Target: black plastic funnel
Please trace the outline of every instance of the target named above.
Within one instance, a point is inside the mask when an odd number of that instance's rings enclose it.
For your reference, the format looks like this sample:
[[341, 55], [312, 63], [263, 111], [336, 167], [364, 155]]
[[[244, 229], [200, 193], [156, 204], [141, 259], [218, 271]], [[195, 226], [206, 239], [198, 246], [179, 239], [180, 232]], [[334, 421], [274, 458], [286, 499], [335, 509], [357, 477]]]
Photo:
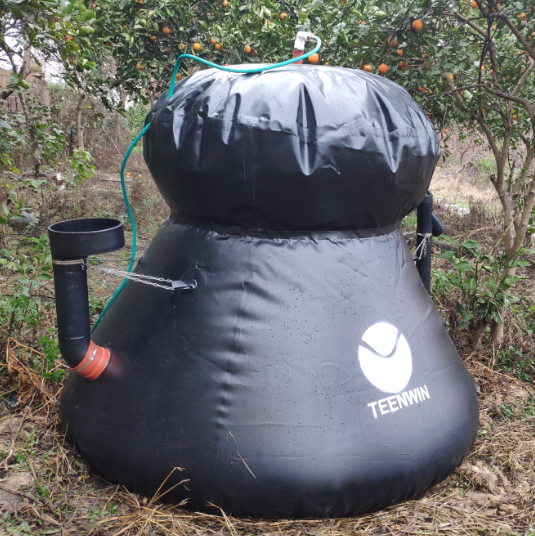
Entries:
[[63, 357], [72, 369], [89, 379], [95, 379], [104, 371], [110, 358], [110, 351], [95, 344], [90, 340], [90, 323], [86, 265], [85, 258], [90, 255], [105, 253], [122, 248], [125, 243], [123, 224], [117, 220], [101, 218], [88, 218], [65, 221], [51, 225], [48, 230], [53, 264], [58, 332], [59, 346]]
[[125, 243], [123, 224], [118, 220], [106, 218], [86, 218], [64, 221], [51, 225], [48, 230], [52, 255], [53, 259], [76, 259], [117, 250], [123, 247]]

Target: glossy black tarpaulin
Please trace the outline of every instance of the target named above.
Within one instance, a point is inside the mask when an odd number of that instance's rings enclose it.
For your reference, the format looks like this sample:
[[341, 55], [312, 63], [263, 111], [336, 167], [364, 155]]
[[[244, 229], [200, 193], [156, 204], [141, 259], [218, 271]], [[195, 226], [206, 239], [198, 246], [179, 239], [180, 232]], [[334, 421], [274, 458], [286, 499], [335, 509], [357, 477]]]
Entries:
[[94, 468], [131, 489], [151, 496], [175, 466], [185, 469], [167, 482], [166, 489], [182, 479], [190, 480], [165, 495], [165, 501], [188, 501], [186, 508], [217, 513], [210, 503], [233, 515], [264, 517], [313, 517], [358, 515], [416, 496], [451, 473], [469, 451], [477, 432], [478, 414], [475, 387], [420, 279], [398, 223], [424, 199], [440, 150], [433, 128], [423, 112], [403, 89], [385, 79], [359, 71], [301, 65], [248, 76], [209, 70], [198, 72], [181, 83], [168, 103], [162, 99], [151, 113], [144, 148], [146, 162], [172, 213], [155, 237], [136, 270], [140, 273], [175, 280], [196, 278], [195, 290], [168, 291], [129, 281], [93, 334], [94, 342], [111, 350], [111, 361], [104, 373], [93, 382], [70, 373], [62, 394], [62, 420], [68, 436]]

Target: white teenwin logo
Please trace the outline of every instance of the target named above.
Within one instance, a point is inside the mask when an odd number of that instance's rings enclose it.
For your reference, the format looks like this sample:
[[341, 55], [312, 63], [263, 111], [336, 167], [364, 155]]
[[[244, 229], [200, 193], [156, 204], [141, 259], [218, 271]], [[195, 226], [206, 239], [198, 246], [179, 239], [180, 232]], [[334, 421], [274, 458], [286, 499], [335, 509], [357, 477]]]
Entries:
[[363, 372], [368, 380], [376, 387], [385, 393], [399, 393], [407, 386], [412, 374], [412, 356], [407, 340], [395, 326], [385, 322], [379, 322], [367, 329], [364, 334], [358, 350], [359, 363]]

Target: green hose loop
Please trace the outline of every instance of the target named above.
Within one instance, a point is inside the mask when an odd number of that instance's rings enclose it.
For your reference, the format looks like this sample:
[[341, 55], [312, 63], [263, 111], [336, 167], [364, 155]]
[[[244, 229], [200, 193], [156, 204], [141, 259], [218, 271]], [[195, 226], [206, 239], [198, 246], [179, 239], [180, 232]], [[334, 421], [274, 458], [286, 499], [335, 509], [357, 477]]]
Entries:
[[301, 56], [287, 60], [283, 62], [256, 68], [248, 69], [239, 69], [228, 67], [218, 65], [193, 55], [185, 54], [180, 55], [177, 59], [173, 73], [167, 98], [168, 101], [173, 93], [177, 75], [181, 62], [183, 58], [189, 58], [209, 66], [223, 71], [235, 73], [258, 73], [288, 65], [307, 58], [319, 51], [321, 47], [321, 38], [314, 36], [310, 37], [317, 42], [316, 47], [311, 51]]
[[[182, 59], [189, 58], [208, 66], [229, 72], [245, 74], [250, 73], [257, 73], [285, 66], [305, 59], [316, 53], [320, 50], [322, 42], [320, 38], [315, 36], [311, 36], [317, 43], [316, 47], [311, 51], [301, 56], [290, 59], [280, 63], [249, 69], [239, 69], [222, 66], [213, 63], [193, 55], [187, 54], [183, 54], [178, 57], [175, 65], [166, 101], [170, 99], [175, 88], [176, 78]], [[129, 218], [132, 228], [132, 251], [130, 261], [127, 272], [131, 272], [136, 258], [137, 240], [137, 232], [134, 218], [128, 198], [125, 183], [124, 173], [127, 161], [132, 151], [137, 144], [150, 127], [150, 121], [135, 138], [128, 148], [123, 159], [120, 170], [120, 179], [123, 196]], [[108, 302], [96, 321], [91, 331], [94, 331], [112, 303], [124, 287], [128, 278], [124, 278], [120, 285]]]

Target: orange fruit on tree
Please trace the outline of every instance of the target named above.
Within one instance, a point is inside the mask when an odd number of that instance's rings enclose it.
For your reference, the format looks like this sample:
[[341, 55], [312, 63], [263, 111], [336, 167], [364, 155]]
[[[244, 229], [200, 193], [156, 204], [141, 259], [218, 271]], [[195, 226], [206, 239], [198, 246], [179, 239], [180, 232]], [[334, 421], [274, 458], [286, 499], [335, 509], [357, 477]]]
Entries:
[[176, 81], [178, 81], [182, 80], [182, 77], [178, 72], [176, 76]]
[[92, 5], [95, 10], [97, 7], [97, 6], [94, 2]]
[[404, 71], [408, 70], [409, 66], [408, 62], [404, 61], [400, 61], [399, 64], [400, 69], [403, 71]]
[[184, 43], [180, 43], [177, 47], [179, 50], [183, 50], [185, 49], [185, 45]]
[[152, 35], [150, 38], [151, 41], [154, 42], [158, 39], [157, 38], [155, 35]]
[[143, 70], [142, 66], [138, 63], [136, 66], [136, 69], [139, 71], [143, 71]]
[[169, 47], [166, 51], [166, 52], [168, 55], [171, 51], [171, 47]]
[[389, 68], [388, 67], [386, 64], [382, 64], [378, 67], [378, 71], [380, 74], [384, 74], [388, 73]]
[[412, 25], [412, 29], [417, 32], [420, 32], [423, 28], [423, 22], [419, 19], [417, 19], [413, 21]]
[[200, 43], [194, 43], [193, 46], [193, 50], [198, 52], [198, 51], [202, 50], [200, 49], [202, 48]]
[[67, 35], [66, 38], [67, 41], [73, 41], [73, 36], [69, 35]]
[[397, 45], [397, 38], [395, 37], [389, 37], [387, 40], [388, 45], [393, 47]]
[[319, 61], [319, 56], [316, 52], [315, 54], [313, 54], [308, 58], [308, 62], [312, 64], [317, 64]]
[[213, 36], [210, 40], [211, 43], [215, 45], [217, 42], [217, 41]]
[[325, 62], [324, 65], [328, 66], [329, 64], [329, 62]]
[[476, 1], [475, 0], [471, 0], [471, 7], [475, 9], [479, 7]]
[[253, 56], [254, 54], [256, 57], [257, 53], [257, 50], [254, 50], [253, 52]]
[[496, 25], [493, 25], [492, 28], [492, 30], [496, 30]]
[[450, 131], [448, 129], [444, 129], [444, 133], [445, 131], [446, 133]]
[[244, 48], [244, 53], [246, 54], [250, 54], [251, 52], [251, 47], [248, 43]]
[[525, 21], [527, 20], [527, 17], [525, 13], [521, 13], [519, 16], [520, 20]]
[[398, 56], [402, 57], [401, 56], [403, 55], [403, 51], [402, 49], [398, 49], [397, 52]]
[[430, 112], [428, 112], [427, 115], [430, 119], [432, 117], [432, 113]]
[[170, 34], [170, 30], [169, 27], [165, 26], [166, 27], [163, 27], [162, 31], [164, 35], [168, 36]]
[[280, 14], [280, 18], [281, 22], [283, 20], [287, 17], [287, 13], [283, 12]]
[[453, 74], [445, 74], [446, 77], [452, 81], [453, 81], [454, 77]]
[[363, 66], [363, 70], [367, 72], [372, 72], [372, 70], [373, 70], [371, 65], [367, 64]]
[[223, 7], [227, 7], [229, 3], [228, 0], [223, 0], [222, 5]]
[[215, 44], [215, 49], [219, 51], [220, 50], [222, 49], [222, 46], [218, 43]]
[[517, 119], [517, 115], [513, 115], [513, 120], [516, 121]]
[[520, 54], [520, 53], [518, 50], [516, 53], [517, 58], [519, 56]]
[[481, 71], [484, 71], [485, 69], [485, 65], [482, 65], [481, 67]]

